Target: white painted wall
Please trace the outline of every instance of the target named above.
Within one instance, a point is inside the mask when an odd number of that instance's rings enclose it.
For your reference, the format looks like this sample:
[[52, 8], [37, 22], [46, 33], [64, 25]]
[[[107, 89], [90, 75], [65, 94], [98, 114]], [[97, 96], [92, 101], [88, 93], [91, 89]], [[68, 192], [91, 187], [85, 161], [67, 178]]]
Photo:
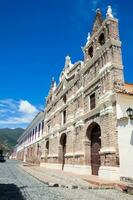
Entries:
[[129, 107], [133, 108], [133, 96], [124, 94], [117, 94], [117, 119], [122, 119], [120, 118], [126, 117], [127, 118], [128, 117], [126, 111]]
[[118, 94], [117, 99], [117, 107], [118, 131], [118, 140], [120, 159], [120, 176], [133, 178], [133, 120], [130, 120], [127, 115], [126, 112], [126, 111], [129, 107], [133, 108], [133, 96], [126, 95], [122, 94]]
[[[20, 151], [24, 150], [24, 161], [26, 160], [27, 148], [29, 146], [36, 143], [41, 141], [43, 139], [44, 135], [44, 128], [42, 132], [42, 120], [44, 120], [44, 114], [41, 110], [34, 118], [28, 126], [18, 141], [17, 147], [16, 150], [17, 154]], [[34, 133], [34, 137], [29, 140], [28, 139], [24, 141], [20, 144], [20, 140], [21, 142], [23, 138], [27, 135], [34, 130], [35, 132], [35, 128], [37, 125], [37, 130], [36, 137], [35, 139], [35, 135]], [[38, 129], [39, 123], [41, 123], [41, 127], [39, 137], [38, 134]], [[44, 125], [45, 127], [45, 124]]]

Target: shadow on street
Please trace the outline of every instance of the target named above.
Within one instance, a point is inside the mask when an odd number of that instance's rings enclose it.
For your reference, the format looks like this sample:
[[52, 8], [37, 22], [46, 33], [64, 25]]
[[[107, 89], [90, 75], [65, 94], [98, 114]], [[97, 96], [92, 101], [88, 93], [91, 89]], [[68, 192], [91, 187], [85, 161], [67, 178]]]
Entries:
[[24, 199], [19, 188], [14, 184], [0, 184], [0, 200], [24, 200]]

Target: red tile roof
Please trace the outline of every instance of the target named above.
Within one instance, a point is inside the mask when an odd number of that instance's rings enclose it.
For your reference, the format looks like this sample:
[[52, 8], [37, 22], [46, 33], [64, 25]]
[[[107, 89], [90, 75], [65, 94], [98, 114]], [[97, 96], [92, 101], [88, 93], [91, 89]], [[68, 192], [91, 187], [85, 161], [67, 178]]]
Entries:
[[117, 93], [121, 93], [131, 95], [133, 95], [133, 84], [123, 83], [125, 84], [118, 82], [116, 82], [115, 85], [115, 90]]

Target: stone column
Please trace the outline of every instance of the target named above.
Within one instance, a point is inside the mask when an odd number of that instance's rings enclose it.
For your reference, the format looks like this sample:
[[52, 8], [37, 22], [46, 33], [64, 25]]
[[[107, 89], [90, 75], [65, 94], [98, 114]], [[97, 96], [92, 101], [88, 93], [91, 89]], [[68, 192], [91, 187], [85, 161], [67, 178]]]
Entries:
[[91, 141], [90, 141], [86, 139], [86, 140], [83, 141], [84, 149], [84, 164], [87, 165], [91, 165]]

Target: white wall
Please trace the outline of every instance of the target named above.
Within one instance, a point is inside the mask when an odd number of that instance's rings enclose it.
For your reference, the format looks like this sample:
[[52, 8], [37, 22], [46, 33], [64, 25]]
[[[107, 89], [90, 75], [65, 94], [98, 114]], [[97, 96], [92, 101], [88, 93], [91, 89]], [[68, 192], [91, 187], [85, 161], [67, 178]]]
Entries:
[[128, 117], [126, 111], [129, 107], [133, 108], [133, 96], [124, 94], [117, 94], [117, 106], [116, 104], [117, 108], [117, 119], [122, 119], [120, 118], [126, 117], [127, 118]]
[[130, 107], [132, 107], [133, 109], [133, 96], [126, 95], [122, 94], [118, 94], [117, 109], [118, 128], [118, 143], [119, 147], [120, 163], [120, 176], [133, 178], [133, 120], [130, 120], [127, 115], [126, 112], [126, 110]]

